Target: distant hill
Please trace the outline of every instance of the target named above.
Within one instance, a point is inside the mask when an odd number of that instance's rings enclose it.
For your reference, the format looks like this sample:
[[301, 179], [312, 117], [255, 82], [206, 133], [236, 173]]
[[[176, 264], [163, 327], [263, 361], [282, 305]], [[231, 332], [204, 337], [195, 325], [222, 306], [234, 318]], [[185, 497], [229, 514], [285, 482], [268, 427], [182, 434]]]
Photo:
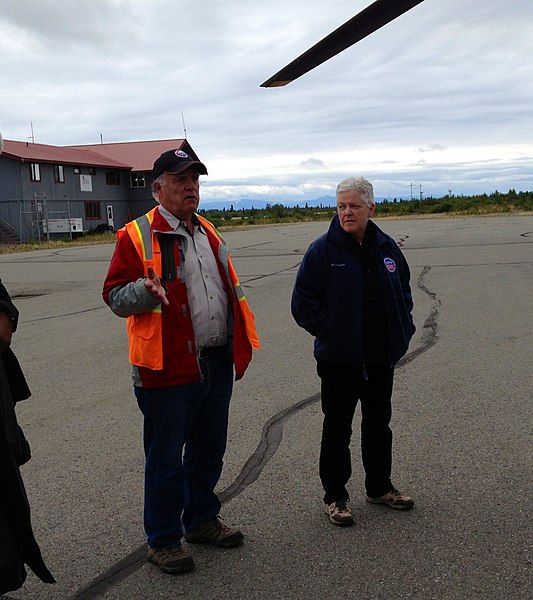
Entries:
[[264, 209], [269, 205], [280, 204], [286, 207], [293, 207], [295, 206], [306, 207], [334, 206], [336, 202], [335, 197], [329, 196], [325, 196], [320, 198], [306, 200], [282, 199], [271, 200], [255, 199], [249, 199], [245, 198], [231, 201], [224, 200], [220, 201], [213, 200], [200, 202], [200, 209], [207, 210], [233, 210], [238, 211], [243, 209], [248, 210], [253, 208], [258, 209]]
[[[243, 210], [248, 210], [254, 208], [259, 210], [264, 209], [269, 205], [272, 206], [276, 204], [280, 204], [288, 208], [297, 206], [304, 207], [332, 207], [336, 205], [336, 200], [335, 196], [325, 196], [318, 198], [305, 200], [301, 199], [295, 200], [290, 198], [284, 199], [269, 200], [259, 199], [249, 199], [245, 198], [231, 201], [223, 200], [219, 201], [215, 200], [207, 201], [201, 201], [199, 208], [205, 210], [232, 210], [236, 211]], [[376, 203], [382, 202], [385, 198], [376, 197]]]

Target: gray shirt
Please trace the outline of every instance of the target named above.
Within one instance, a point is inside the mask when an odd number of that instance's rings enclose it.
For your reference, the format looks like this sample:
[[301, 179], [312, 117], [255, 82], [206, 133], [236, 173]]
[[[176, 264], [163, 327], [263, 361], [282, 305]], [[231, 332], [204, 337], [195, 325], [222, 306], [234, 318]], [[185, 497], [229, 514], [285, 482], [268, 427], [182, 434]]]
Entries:
[[199, 224], [194, 225], [193, 236], [189, 233], [185, 224], [160, 205], [158, 210], [172, 228], [180, 237], [180, 253], [181, 261], [180, 276], [186, 285], [195, 339], [195, 344], [198, 349], [208, 347], [225, 345], [228, 341], [228, 329], [227, 322], [228, 300], [226, 290], [220, 275], [215, 257], [212, 250], [206, 233]]

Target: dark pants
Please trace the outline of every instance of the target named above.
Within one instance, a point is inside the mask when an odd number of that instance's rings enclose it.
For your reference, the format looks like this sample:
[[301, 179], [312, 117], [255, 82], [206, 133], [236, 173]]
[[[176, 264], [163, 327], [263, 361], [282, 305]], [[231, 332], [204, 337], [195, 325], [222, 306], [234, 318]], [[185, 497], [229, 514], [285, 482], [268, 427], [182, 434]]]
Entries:
[[135, 388], [138, 404], [144, 416], [145, 480], [144, 524], [149, 545], [153, 547], [179, 546], [183, 531], [189, 531], [218, 515], [221, 504], [214, 490], [221, 474], [226, 446], [229, 404], [232, 391], [233, 375], [233, 365], [229, 354], [200, 360], [204, 381], [170, 388]]
[[42, 581], [49, 583], [56, 582], [44, 563], [32, 529], [30, 509], [19, 467], [30, 456], [29, 447], [18, 425], [10, 387], [3, 363], [0, 359], [0, 594], [18, 589], [22, 586], [26, 578], [26, 563]]
[[378, 497], [393, 489], [391, 481], [392, 451], [392, 433], [389, 426], [392, 412], [391, 401], [394, 371], [385, 364], [367, 365], [366, 368], [332, 364], [317, 360], [317, 371], [321, 381], [321, 403], [324, 416], [319, 466], [320, 476], [325, 493], [324, 502], [329, 504], [336, 501], [350, 498], [346, 486], [351, 476], [351, 464], [350, 443], [352, 431], [352, 422], [358, 399], [361, 401], [361, 440], [362, 460], [365, 472], [365, 485], [367, 496]]

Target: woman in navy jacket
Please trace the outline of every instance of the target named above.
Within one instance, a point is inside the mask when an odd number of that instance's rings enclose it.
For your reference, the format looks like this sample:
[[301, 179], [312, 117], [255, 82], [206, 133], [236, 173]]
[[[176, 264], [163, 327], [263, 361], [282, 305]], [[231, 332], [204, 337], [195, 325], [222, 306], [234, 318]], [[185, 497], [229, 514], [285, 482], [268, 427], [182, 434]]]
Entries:
[[389, 426], [392, 411], [391, 406], [394, 366], [406, 352], [415, 329], [411, 313], [413, 304], [409, 281], [410, 273], [406, 260], [396, 243], [370, 220], [375, 210], [372, 184], [363, 178], [348, 178], [337, 186], [337, 211], [327, 232], [310, 245], [299, 268], [292, 296], [292, 314], [297, 323], [315, 337], [314, 353], [321, 382], [322, 407], [324, 418], [320, 457], [320, 475], [325, 493], [326, 512], [332, 524], [344, 526], [353, 524], [346, 486], [351, 476], [350, 442], [352, 421], [357, 401], [361, 400], [362, 422], [362, 453], [367, 501], [405, 510], [413, 507], [413, 500], [395, 488], [391, 481], [392, 451], [392, 433]]

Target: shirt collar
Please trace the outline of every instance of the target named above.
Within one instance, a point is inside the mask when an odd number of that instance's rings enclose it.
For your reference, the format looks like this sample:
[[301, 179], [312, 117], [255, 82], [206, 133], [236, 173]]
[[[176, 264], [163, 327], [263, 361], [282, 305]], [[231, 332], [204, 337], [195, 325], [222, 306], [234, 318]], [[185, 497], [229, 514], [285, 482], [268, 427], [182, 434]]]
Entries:
[[[176, 217], [161, 205], [159, 205], [159, 211], [162, 216], [167, 222], [174, 232], [176, 232], [180, 229], [187, 231], [187, 228], [184, 221], [181, 220]], [[192, 219], [193, 225], [197, 231], [204, 233], [203, 229], [197, 215], [193, 212]]]

